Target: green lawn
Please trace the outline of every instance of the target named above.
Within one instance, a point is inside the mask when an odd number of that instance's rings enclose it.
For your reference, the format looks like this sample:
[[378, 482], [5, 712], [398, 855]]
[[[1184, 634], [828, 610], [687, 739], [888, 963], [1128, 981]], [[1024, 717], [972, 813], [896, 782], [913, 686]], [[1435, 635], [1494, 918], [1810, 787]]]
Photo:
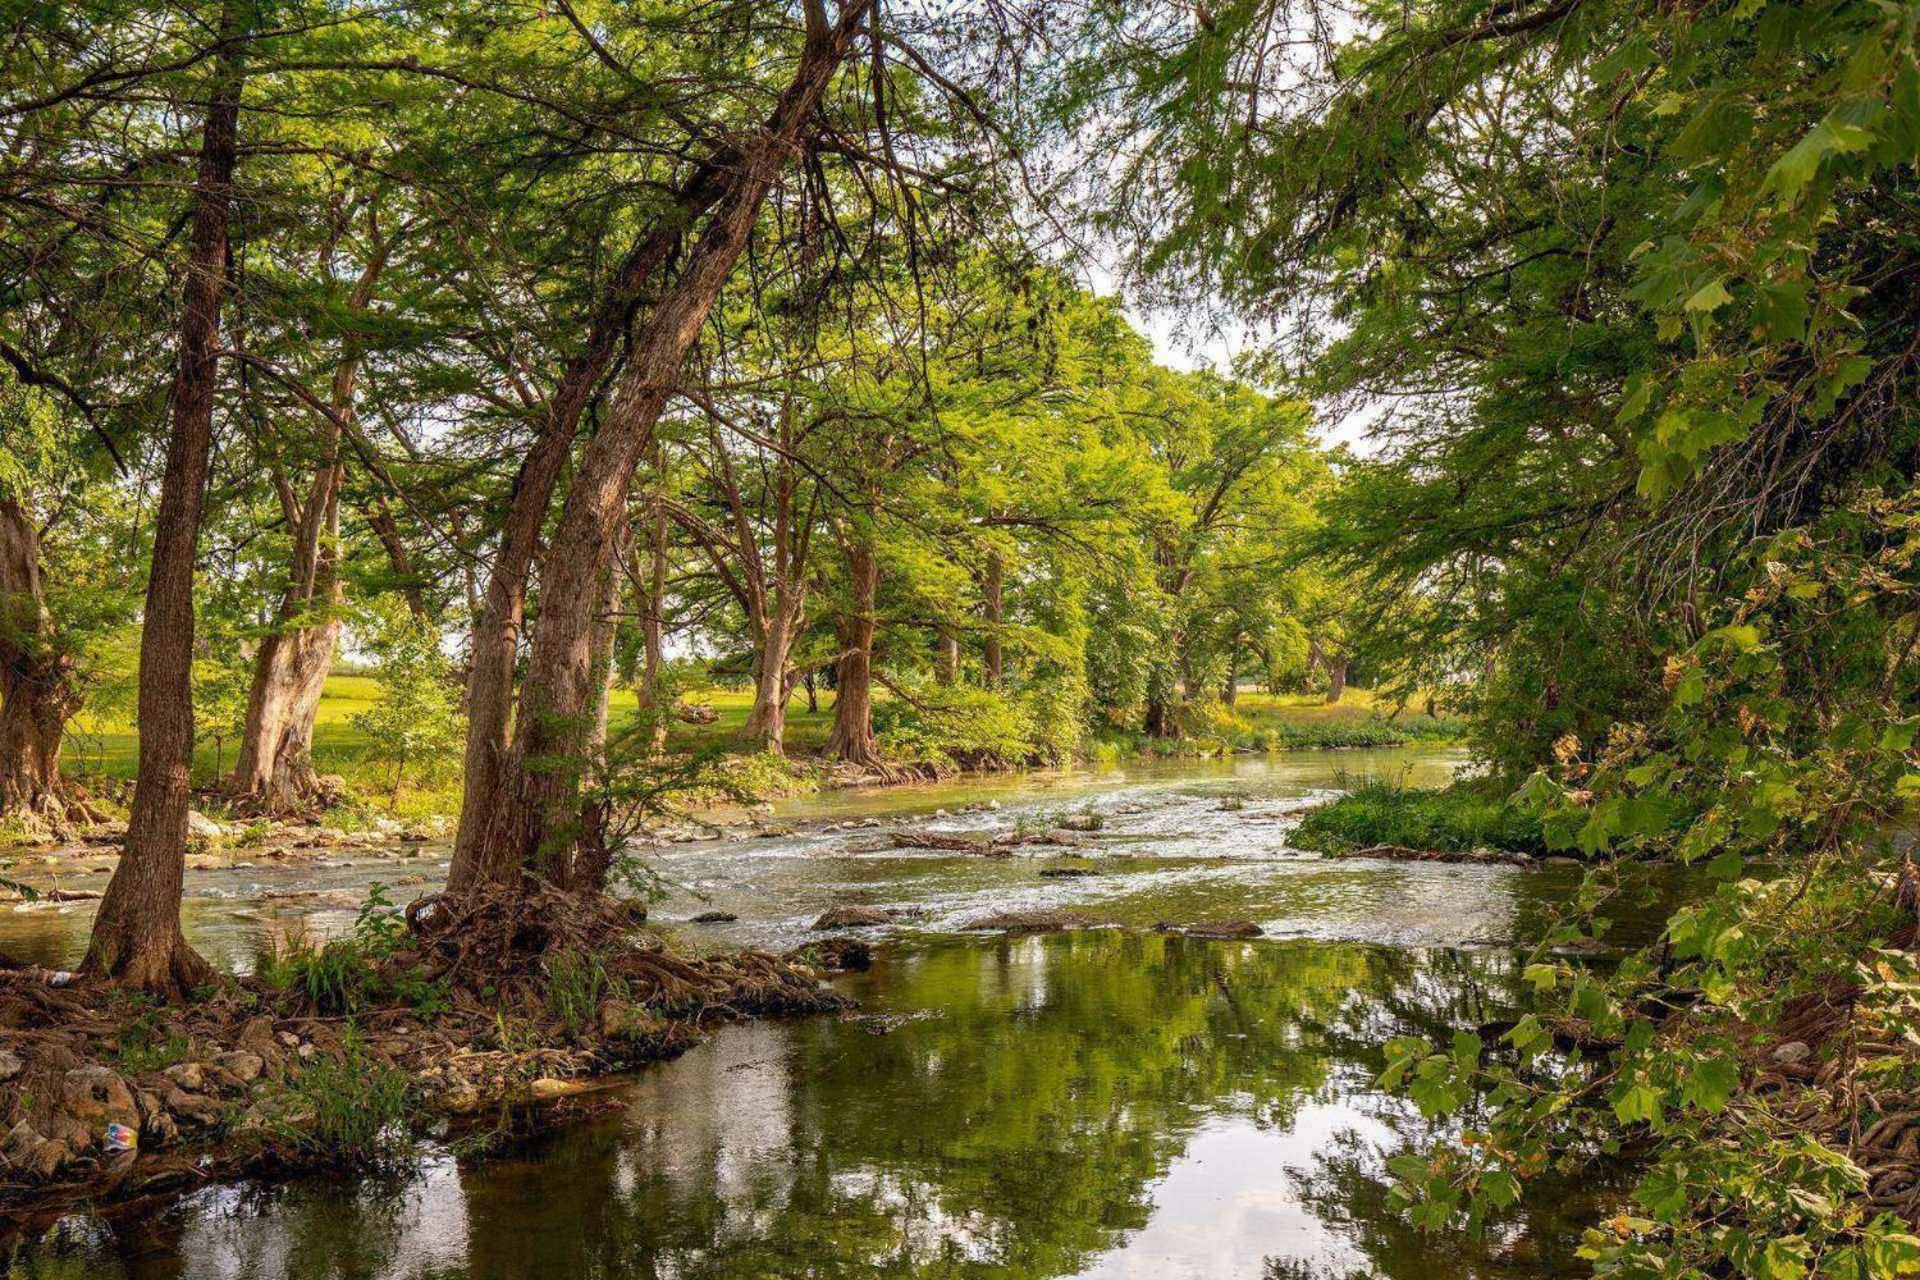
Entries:
[[[325, 685], [315, 728], [314, 756], [318, 772], [352, 777], [359, 770], [366, 743], [363, 735], [352, 723], [353, 716], [370, 708], [378, 699], [377, 681], [365, 675], [332, 675]], [[137, 768], [137, 737], [128, 719], [99, 719], [82, 713], [70, 729], [65, 758], [68, 771], [119, 779], [132, 779]], [[720, 715], [716, 724], [702, 726], [674, 723], [669, 736], [672, 747], [687, 750], [723, 745], [739, 736], [751, 707], [751, 692], [719, 690], [704, 693], [691, 700], [711, 704]], [[788, 744], [797, 753], [819, 750], [826, 740], [832, 717], [832, 693], [822, 690], [819, 712], [808, 713], [803, 697], [796, 697], [788, 717]], [[195, 785], [208, 785], [234, 761], [234, 744], [206, 741], [197, 746], [194, 763]], [[637, 697], [631, 689], [620, 688], [613, 695], [611, 715], [616, 726], [637, 711]]]
[[[1230, 715], [1225, 708], [1199, 708], [1211, 720], [1193, 741], [1157, 743], [1137, 733], [1108, 733], [1090, 745], [1096, 754], [1110, 757], [1134, 753], [1214, 753], [1229, 749], [1302, 749], [1330, 746], [1368, 746], [1419, 739], [1432, 740], [1458, 736], [1455, 722], [1411, 711], [1392, 721], [1370, 692], [1354, 688], [1339, 704], [1328, 706], [1319, 696], [1243, 693]], [[326, 683], [315, 732], [315, 762], [319, 773], [341, 775], [373, 804], [385, 805], [388, 782], [385, 768], [365, 761], [367, 741], [351, 720], [378, 700], [378, 683], [368, 675], [333, 675]], [[115, 780], [131, 780], [137, 767], [137, 738], [128, 719], [81, 715], [70, 733], [66, 756], [69, 773]], [[683, 751], [723, 748], [739, 739], [752, 703], [749, 690], [704, 690], [688, 698], [714, 707], [720, 718], [711, 725], [672, 724], [669, 747]], [[787, 745], [795, 757], [816, 753], [823, 747], [831, 725], [833, 694], [822, 690], [818, 711], [807, 712], [803, 697], [796, 697], [789, 711]], [[440, 814], [457, 807], [457, 778], [441, 777], [409, 787], [403, 810], [421, 816]], [[206, 740], [195, 749], [194, 785], [211, 788], [234, 761], [235, 743]], [[634, 692], [616, 689], [611, 714], [616, 727], [638, 711]]]

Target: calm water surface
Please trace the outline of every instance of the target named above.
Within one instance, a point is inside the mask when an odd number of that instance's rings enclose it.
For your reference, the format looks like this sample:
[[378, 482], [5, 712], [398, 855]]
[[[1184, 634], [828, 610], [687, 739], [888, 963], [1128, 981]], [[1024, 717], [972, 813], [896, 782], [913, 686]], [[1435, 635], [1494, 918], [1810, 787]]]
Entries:
[[[1458, 760], [1441, 752], [1298, 755], [833, 798], [786, 806], [769, 820], [811, 827], [663, 849], [659, 868], [679, 886], [656, 914], [671, 921], [713, 906], [739, 913], [737, 924], [679, 928], [688, 946], [791, 943], [824, 904], [853, 901], [927, 908], [928, 915], [881, 950], [874, 971], [842, 981], [862, 1009], [847, 1018], [737, 1027], [624, 1087], [597, 1118], [480, 1158], [437, 1154], [400, 1179], [213, 1188], [138, 1216], [72, 1217], [11, 1255], [7, 1276], [144, 1280], [181, 1277], [742, 1280], [752, 1277], [1095, 1277], [1146, 1280], [1412, 1280], [1573, 1275], [1578, 1232], [1609, 1203], [1604, 1179], [1545, 1189], [1476, 1247], [1414, 1235], [1387, 1206], [1384, 1161], [1426, 1130], [1409, 1106], [1375, 1089], [1382, 1043], [1397, 1033], [1447, 1034], [1512, 1010], [1519, 963], [1505, 942], [1538, 936], [1572, 882], [1562, 871], [1314, 861], [1287, 848], [1292, 809], [1362, 771], [1442, 778]], [[1090, 851], [998, 859], [867, 849], [872, 829], [818, 830], [818, 824], [884, 818], [888, 827], [1003, 828], [1091, 808], [1105, 819]], [[1063, 904], [1127, 925], [1236, 916], [1260, 921], [1272, 938], [1207, 943], [1131, 928], [1034, 938], [967, 935], [968, 919], [1005, 906]], [[236, 964], [298, 908], [260, 902], [261, 872], [245, 868], [197, 875], [192, 926], [201, 945]], [[85, 926], [82, 911], [13, 915], [4, 945], [66, 955]], [[349, 889], [392, 874], [392, 866], [275, 871]], [[1090, 864], [1099, 874], [1069, 881], [1039, 877], [1042, 868]], [[330, 906], [313, 914], [321, 927], [352, 912]]]

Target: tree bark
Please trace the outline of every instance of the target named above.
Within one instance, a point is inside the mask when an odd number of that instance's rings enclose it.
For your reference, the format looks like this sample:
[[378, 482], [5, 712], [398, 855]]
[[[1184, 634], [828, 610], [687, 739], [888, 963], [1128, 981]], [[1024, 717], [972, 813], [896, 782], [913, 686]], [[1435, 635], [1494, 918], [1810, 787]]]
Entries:
[[1329, 680], [1328, 692], [1325, 700], [1328, 705], [1335, 704], [1341, 701], [1346, 685], [1350, 659], [1345, 655], [1326, 655], [1325, 662]]
[[73, 655], [63, 651], [47, 605], [37, 526], [16, 499], [0, 497], [0, 817], [34, 836], [64, 836], [73, 818], [88, 816], [70, 797], [60, 775], [60, 758], [66, 724], [82, 703]]
[[787, 668], [800, 619], [791, 591], [776, 590], [774, 602], [764, 625], [755, 667], [755, 696], [743, 733], [744, 740], [758, 750], [778, 755], [784, 754], [784, 734], [788, 693]]
[[846, 548], [852, 608], [840, 618], [838, 628], [841, 651], [836, 661], [836, 695], [833, 726], [826, 746], [829, 756], [869, 768], [884, 768], [872, 724], [872, 647], [877, 625], [876, 602], [881, 567], [870, 543], [857, 533]]
[[655, 272], [676, 253], [687, 225], [711, 208], [734, 185], [738, 152], [725, 146], [698, 167], [678, 193], [671, 213], [631, 250], [597, 302], [585, 348], [569, 361], [550, 399], [535, 440], [516, 475], [481, 609], [472, 631], [465, 701], [468, 717], [463, 762], [463, 803], [448, 880], [449, 892], [462, 893], [485, 883], [501, 883], [518, 873], [516, 864], [486, 865], [483, 835], [493, 821], [493, 806], [501, 796], [514, 708], [514, 670], [523, 628], [526, 592], [556, 483], [569, 456], [581, 417], [618, 353], [634, 309]]
[[1004, 672], [1004, 653], [1001, 629], [1003, 622], [1003, 565], [998, 552], [988, 552], [982, 583], [982, 606], [985, 625], [983, 645], [983, 680], [986, 688], [996, 690], [1002, 687]]
[[138, 686], [139, 762], [126, 844], [95, 917], [85, 971], [151, 992], [180, 995], [212, 979], [213, 970], [184, 939], [180, 916], [187, 839], [193, 724], [191, 677], [194, 637], [194, 567], [208, 473], [219, 365], [219, 324], [224, 292], [243, 65], [232, 3], [221, 14], [222, 47], [216, 57], [196, 179], [170, 428], [144, 612]]
[[1224, 705], [1230, 708], [1236, 706], [1240, 676], [1240, 664], [1241, 650], [1237, 644], [1230, 650], [1228, 668], [1223, 688], [1221, 700]]
[[[344, 476], [340, 422], [330, 418], [322, 428], [325, 459], [303, 506], [288, 491], [282, 495], [295, 536], [293, 564], [276, 616], [275, 629], [260, 642], [239, 753], [228, 790], [242, 809], [270, 816], [291, 814], [321, 798], [321, 786], [312, 762], [312, 740], [319, 704], [331, 668], [342, 623], [340, 610], [344, 597], [340, 574], [340, 505]], [[349, 349], [335, 370], [329, 407], [342, 420], [351, 420], [359, 356]], [[367, 306], [379, 267], [371, 263], [355, 290], [351, 304], [358, 310]]]
[[960, 681], [961, 653], [959, 641], [952, 631], [942, 628], [939, 633], [939, 660], [936, 667], [936, 679], [941, 686], [954, 686]]
[[[526, 864], [559, 869], [569, 865], [581, 831], [578, 770], [565, 763], [580, 759], [592, 687], [592, 626], [599, 595], [592, 588], [608, 565], [616, 525], [624, 514], [631, 483], [688, 352], [743, 251], [773, 182], [798, 151], [802, 135], [863, 23], [871, 0], [848, 0], [837, 23], [829, 27], [818, 2], [807, 3], [808, 31], [799, 66], [766, 125], [742, 148], [738, 168], [711, 213], [677, 280], [640, 326], [602, 425], [584, 451], [541, 565], [542, 615], [533, 639], [511, 761], [507, 759], [476, 846], [485, 879], [504, 879]], [[774, 671], [773, 688], [784, 697], [784, 671]]]

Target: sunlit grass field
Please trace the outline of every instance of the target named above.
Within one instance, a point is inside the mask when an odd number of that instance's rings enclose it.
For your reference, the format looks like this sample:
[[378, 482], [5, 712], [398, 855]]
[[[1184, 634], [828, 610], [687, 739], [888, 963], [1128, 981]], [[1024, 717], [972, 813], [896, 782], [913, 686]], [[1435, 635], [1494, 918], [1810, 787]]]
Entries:
[[[1318, 695], [1244, 691], [1231, 712], [1210, 706], [1198, 709], [1212, 719], [1191, 742], [1156, 743], [1133, 731], [1096, 735], [1088, 750], [1107, 759], [1137, 752], [1171, 754], [1239, 749], [1310, 749], [1315, 747], [1379, 745], [1383, 740], [1434, 740], [1457, 736], [1454, 722], [1410, 708], [1389, 724], [1390, 708], [1365, 689], [1350, 689], [1339, 704], [1329, 705]], [[369, 759], [369, 741], [354, 717], [374, 707], [380, 697], [378, 682], [369, 675], [335, 674], [326, 683], [315, 731], [315, 766], [322, 775], [338, 775], [370, 803], [385, 805], [389, 790], [389, 767]], [[137, 766], [137, 739], [130, 717], [83, 713], [70, 729], [65, 759], [68, 773], [118, 784], [134, 777]], [[723, 749], [738, 741], [751, 707], [751, 690], [705, 689], [689, 696], [689, 701], [712, 706], [719, 718], [708, 726], [673, 722], [669, 732], [669, 749], [688, 752]], [[795, 696], [788, 711], [787, 744], [790, 755], [801, 757], [821, 751], [831, 726], [833, 694], [822, 689], [816, 711], [808, 711], [804, 696]], [[458, 780], [443, 768], [438, 776], [409, 781], [402, 809], [418, 818], [447, 814], [458, 806]], [[206, 738], [197, 745], [194, 762], [194, 785], [211, 789], [234, 764], [235, 742]], [[610, 716], [616, 729], [638, 712], [632, 689], [616, 689]]]

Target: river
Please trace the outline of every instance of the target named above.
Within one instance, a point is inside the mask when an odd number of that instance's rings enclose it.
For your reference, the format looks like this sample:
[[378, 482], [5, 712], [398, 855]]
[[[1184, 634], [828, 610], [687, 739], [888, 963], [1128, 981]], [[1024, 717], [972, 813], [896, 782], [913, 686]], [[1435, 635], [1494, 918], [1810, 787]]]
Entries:
[[[1441, 781], [1461, 762], [1456, 752], [1408, 749], [1154, 763], [1058, 775], [982, 779], [790, 801], [721, 837], [647, 851], [669, 888], [654, 915], [692, 949], [799, 943], [822, 908], [853, 903], [923, 910], [921, 918], [887, 931], [872, 971], [840, 980], [861, 1008], [847, 1017], [740, 1026], [620, 1087], [593, 1118], [480, 1156], [436, 1149], [400, 1177], [211, 1187], [157, 1211], [69, 1218], [10, 1254], [8, 1278], [292, 1278], [745, 1280], [749, 1277], [1127, 1277], [1139, 1280], [1320, 1280], [1562, 1276], [1580, 1268], [1571, 1252], [1612, 1194], [1605, 1178], [1541, 1189], [1477, 1244], [1420, 1237], [1388, 1206], [1385, 1160], [1428, 1132], [1408, 1103], [1375, 1087], [1382, 1044], [1398, 1033], [1446, 1034], [1509, 1013], [1519, 1000], [1515, 941], [1538, 937], [1574, 882], [1572, 870], [1317, 860], [1287, 846], [1297, 809], [1363, 775]], [[200, 947], [238, 969], [293, 918], [325, 931], [352, 920], [345, 899], [376, 880], [397, 883], [391, 860], [346, 866], [227, 867], [190, 876], [187, 922]], [[1075, 812], [1099, 815], [1084, 851], [1031, 847], [1008, 859], [876, 848], [876, 829], [999, 830], [1053, 825]], [[56, 963], [71, 960], [83, 940], [88, 904], [13, 913], [0, 922], [0, 948]], [[1125, 927], [1029, 938], [969, 933], [967, 923], [994, 910], [1065, 905]], [[1249, 918], [1267, 932], [1257, 941], [1205, 941], [1151, 931], [1154, 922]], [[444, 857], [430, 850], [400, 866], [430, 888]], [[688, 916], [717, 909], [738, 920], [694, 926]], [[1081, 878], [1042, 877], [1063, 865], [1090, 868]]]

